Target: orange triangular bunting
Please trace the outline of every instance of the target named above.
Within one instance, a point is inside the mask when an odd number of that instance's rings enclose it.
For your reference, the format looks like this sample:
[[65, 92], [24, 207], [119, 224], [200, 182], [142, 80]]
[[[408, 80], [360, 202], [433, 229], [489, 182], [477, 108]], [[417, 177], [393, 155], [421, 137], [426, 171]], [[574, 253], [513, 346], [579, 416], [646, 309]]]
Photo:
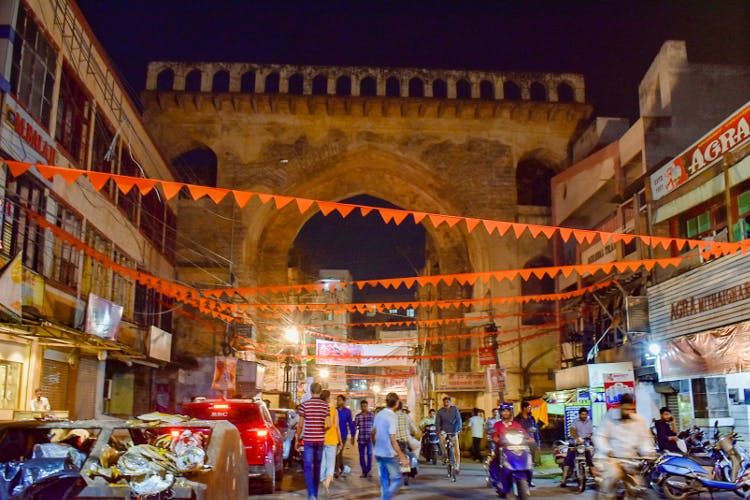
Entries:
[[342, 204], [337, 204], [337, 206], [336, 210], [340, 213], [343, 218], [345, 218], [353, 211], [355, 207], [354, 205]]
[[187, 188], [194, 200], [198, 200], [204, 196], [208, 195], [212, 188], [207, 187], [193, 184], [187, 184]]
[[51, 181], [58, 172], [58, 167], [56, 167], [45, 165], [35, 165], [38, 172], [45, 178]]
[[370, 207], [362, 206], [357, 207], [359, 208], [362, 216], [364, 217], [368, 215], [373, 209]]
[[448, 217], [436, 214], [429, 214], [428, 217], [432, 224], [435, 228], [439, 227], [442, 223], [447, 222]]
[[464, 221], [466, 225], [467, 229], [468, 232], [472, 232], [481, 221], [479, 219], [469, 218], [464, 218]]
[[277, 195], [273, 195], [273, 198], [276, 205], [277, 209], [282, 209], [294, 200], [294, 198], [286, 196]]
[[516, 238], [520, 238], [523, 233], [528, 226], [525, 224], [511, 223], [510, 225], [512, 228], [515, 234]]
[[184, 185], [183, 183], [172, 182], [168, 181], [161, 181], [161, 185], [166, 199], [169, 200], [173, 198], [178, 194], [180, 190]]
[[316, 201], [317, 204], [322, 214], [325, 216], [329, 215], [332, 212], [337, 208], [337, 204], [336, 203], [321, 201]]
[[127, 195], [135, 184], [134, 179], [130, 177], [117, 175], [112, 176], [118, 188], [123, 194]]
[[240, 208], [244, 208], [252, 197], [252, 193], [244, 191], [232, 190], [233, 195], [237, 204]]
[[141, 194], [145, 195], [152, 191], [158, 182], [157, 180], [149, 179], [138, 178], [134, 178], [134, 183], [138, 188]]
[[83, 171], [78, 169], [59, 169], [58, 173], [66, 182], [67, 184], [71, 184], [75, 182], [83, 173]]
[[100, 191], [106, 183], [111, 177], [110, 174], [103, 173], [90, 171], [86, 173], [88, 178], [91, 185], [96, 189], [94, 190]]
[[208, 191], [208, 196], [215, 202], [213, 203], [219, 204], [223, 199], [229, 192], [229, 190], [221, 188], [210, 188]]
[[488, 234], [492, 234], [495, 229], [497, 229], [498, 225], [496, 222], [489, 220], [483, 220], [481, 221], [486, 230]]
[[571, 235], [573, 234], [573, 230], [569, 228], [565, 228], [561, 227], [559, 228], [558, 228], [560, 235], [563, 241], [567, 243], [570, 239]]
[[26, 172], [31, 166], [31, 164], [20, 162], [8, 160], [3, 160], [6, 165], [7, 165], [12, 176], [18, 177]]
[[314, 200], [302, 198], [295, 198], [300, 214], [304, 214], [313, 204]]
[[256, 193], [261, 203], [265, 204], [272, 200], [274, 198], [273, 195], [272, 195], [265, 193]]
[[549, 226], [541, 226], [541, 230], [544, 235], [548, 238], [552, 238], [557, 230], [557, 228]]

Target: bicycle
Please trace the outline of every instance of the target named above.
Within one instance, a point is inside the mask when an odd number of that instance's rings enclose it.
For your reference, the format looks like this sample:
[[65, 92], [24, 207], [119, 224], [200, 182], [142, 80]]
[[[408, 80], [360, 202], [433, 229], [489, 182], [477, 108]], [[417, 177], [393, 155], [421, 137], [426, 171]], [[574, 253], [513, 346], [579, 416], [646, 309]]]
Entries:
[[447, 459], [446, 463], [447, 465], [448, 479], [449, 477], [452, 482], [456, 482], [456, 478], [457, 468], [456, 459], [454, 451], [454, 439], [456, 435], [455, 433], [445, 433], [444, 436]]

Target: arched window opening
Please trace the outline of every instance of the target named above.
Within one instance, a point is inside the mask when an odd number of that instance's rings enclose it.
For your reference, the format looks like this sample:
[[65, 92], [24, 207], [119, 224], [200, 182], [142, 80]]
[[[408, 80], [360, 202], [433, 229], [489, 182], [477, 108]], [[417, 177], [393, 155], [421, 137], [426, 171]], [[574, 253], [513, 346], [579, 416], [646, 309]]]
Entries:
[[482, 80], [480, 83], [480, 98], [484, 100], [495, 100], [495, 91], [494, 84], [487, 80]]
[[289, 77], [288, 84], [288, 93], [295, 95], [302, 95], [304, 92], [304, 78], [302, 74], [297, 73]]
[[157, 77], [156, 88], [159, 91], [169, 91], [173, 90], [174, 84], [174, 74], [173, 69], [167, 68], [158, 73]]
[[230, 76], [228, 71], [222, 70], [214, 74], [212, 82], [212, 92], [229, 92], [229, 88]]
[[185, 84], [185, 90], [188, 92], [201, 92], [201, 82], [202, 74], [200, 70], [196, 69], [189, 72], [186, 77]]
[[327, 75], [320, 74], [314, 77], [312, 85], [312, 95], [327, 95], [327, 91], [328, 79]]
[[575, 93], [572, 87], [568, 84], [563, 82], [559, 84], [557, 88], [558, 96], [558, 102], [575, 102]]
[[546, 90], [544, 86], [539, 82], [533, 82], [530, 87], [530, 100], [538, 102], [542, 102], [547, 100]]
[[272, 72], [266, 76], [265, 81], [265, 88], [264, 92], [268, 94], [278, 94], [280, 85], [280, 76], [278, 72]]
[[206, 146], [201, 146], [185, 152], [172, 159], [171, 163], [176, 174], [178, 181], [212, 187], [216, 187], [217, 179], [217, 158], [214, 152]]
[[369, 76], [364, 78], [360, 82], [360, 96], [376, 96], [377, 92], [377, 83], [374, 77]]
[[348, 75], [344, 75], [337, 78], [336, 83], [336, 95], [341, 96], [347, 96], [351, 95], [351, 79]]
[[554, 170], [542, 162], [536, 159], [530, 159], [519, 162], [516, 171], [517, 204], [522, 205], [542, 206], [551, 207], [551, 187], [550, 183], [551, 179], [555, 174]]
[[504, 99], [514, 101], [521, 100], [521, 91], [519, 86], [514, 82], [510, 81], [506, 81], [503, 85]]
[[441, 79], [437, 79], [432, 82], [433, 98], [447, 98], [447, 82]]
[[[554, 321], [554, 302], [550, 301], [535, 301], [522, 304], [522, 325], [537, 325], [549, 323]], [[548, 276], [541, 279], [532, 274], [528, 280], [522, 282], [522, 295], [527, 296], [541, 295], [554, 293], [555, 289], [554, 280]], [[548, 258], [541, 255], [530, 260], [524, 265], [524, 269], [553, 266], [552, 261]]]
[[399, 97], [401, 94], [401, 86], [400, 82], [398, 78], [391, 76], [386, 81], [386, 96], [393, 97]]
[[240, 91], [244, 93], [255, 93], [255, 86], [256, 76], [254, 71], [248, 71], [241, 76]]
[[424, 97], [424, 84], [423, 80], [417, 77], [409, 79], [409, 97]]
[[471, 87], [468, 81], [461, 79], [456, 82], [456, 99], [471, 99]]

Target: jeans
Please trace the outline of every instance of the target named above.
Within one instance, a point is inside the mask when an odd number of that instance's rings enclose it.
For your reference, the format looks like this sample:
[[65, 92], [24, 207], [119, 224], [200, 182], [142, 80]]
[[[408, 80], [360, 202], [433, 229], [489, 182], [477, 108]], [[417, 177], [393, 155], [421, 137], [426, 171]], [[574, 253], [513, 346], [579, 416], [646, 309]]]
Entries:
[[[575, 465], [575, 460], [577, 453], [575, 447], [571, 446], [568, 450], [565, 460], [564, 465], [573, 468]], [[586, 463], [590, 467], [592, 464], [592, 457], [590, 452], [586, 449], [585, 454]]]
[[318, 497], [318, 488], [320, 480], [321, 465], [322, 455], [324, 447], [324, 443], [311, 443], [305, 442], [303, 454], [304, 471], [308, 495], [311, 497]]
[[367, 475], [370, 473], [372, 466], [372, 442], [369, 440], [363, 443], [362, 442], [358, 443], [359, 450], [360, 464], [362, 471], [362, 475]]
[[381, 488], [381, 500], [390, 500], [395, 497], [403, 482], [403, 478], [401, 473], [399, 457], [382, 457], [376, 456], [379, 472]]
[[320, 480], [323, 481], [328, 477], [334, 475], [334, 470], [336, 458], [337, 445], [326, 445], [323, 450], [321, 462], [320, 475]]
[[481, 445], [481, 437], [472, 437], [472, 446], [471, 450], [472, 456], [475, 460], [481, 460], [480, 443]]
[[344, 439], [341, 447], [336, 455], [335, 460], [335, 472], [337, 475], [343, 473], [344, 463], [343, 458], [343, 454], [346, 442], [346, 440]]

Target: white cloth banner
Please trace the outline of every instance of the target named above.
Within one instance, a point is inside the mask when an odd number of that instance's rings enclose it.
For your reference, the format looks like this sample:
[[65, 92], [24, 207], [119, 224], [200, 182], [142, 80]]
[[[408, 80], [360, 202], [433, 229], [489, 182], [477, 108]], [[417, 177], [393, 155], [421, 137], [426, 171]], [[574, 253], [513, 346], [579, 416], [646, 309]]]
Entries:
[[19, 316], [23, 315], [22, 314], [23, 269], [21, 255], [21, 251], [7, 264], [0, 277], [0, 303], [5, 309]]
[[[359, 344], [321, 340], [316, 340], [316, 363], [321, 364], [347, 366], [412, 366], [414, 361], [406, 357], [412, 354], [411, 349], [407, 346], [396, 344]], [[402, 356], [390, 358], [369, 357], [371, 356]]]

